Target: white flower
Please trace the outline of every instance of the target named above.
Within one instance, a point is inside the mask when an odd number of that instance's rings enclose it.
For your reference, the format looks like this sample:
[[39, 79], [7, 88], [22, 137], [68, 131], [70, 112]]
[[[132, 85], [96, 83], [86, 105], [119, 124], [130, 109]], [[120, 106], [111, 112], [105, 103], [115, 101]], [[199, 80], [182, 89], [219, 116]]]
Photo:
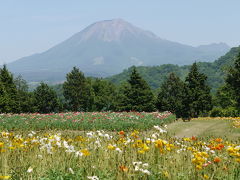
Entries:
[[238, 146], [235, 147], [236, 150], [240, 150], [240, 145]]
[[156, 133], [152, 134], [152, 138], [157, 139], [158, 135], [159, 134]]
[[96, 176], [87, 176], [88, 179], [93, 180], [98, 180], [100, 179]]
[[141, 165], [146, 168], [147, 167], [150, 165], [148, 163], [145, 163]]
[[31, 173], [33, 170], [32, 166], [31, 168], [30, 166], [27, 171], [29, 173]]
[[136, 171], [139, 171], [139, 167], [137, 166], [136, 165], [134, 170]]
[[79, 157], [83, 156], [83, 153], [79, 151], [76, 151], [75, 154], [76, 157], [78, 157], [81, 156]]
[[89, 137], [93, 137], [94, 135], [94, 133], [93, 132], [89, 132], [85, 134]]
[[74, 172], [72, 168], [69, 168], [70, 173], [73, 174], [74, 174]]
[[108, 134], [104, 134], [104, 137], [108, 138], [106, 139], [111, 139], [111, 136]]
[[29, 137], [33, 137], [33, 134], [31, 133], [28, 134]]
[[150, 175], [151, 174], [149, 170], [145, 169], [145, 170], [142, 169], [141, 171], [145, 174]]
[[164, 130], [158, 126], [154, 126], [155, 130], [156, 129], [161, 133], [166, 133], [168, 131]]
[[120, 148], [116, 148], [116, 151], [120, 152], [121, 154], [122, 152], [122, 150]]
[[215, 151], [213, 150], [209, 151], [213, 154], [215, 154]]
[[95, 143], [97, 146], [97, 147], [101, 147], [101, 144], [99, 140], [96, 140]]

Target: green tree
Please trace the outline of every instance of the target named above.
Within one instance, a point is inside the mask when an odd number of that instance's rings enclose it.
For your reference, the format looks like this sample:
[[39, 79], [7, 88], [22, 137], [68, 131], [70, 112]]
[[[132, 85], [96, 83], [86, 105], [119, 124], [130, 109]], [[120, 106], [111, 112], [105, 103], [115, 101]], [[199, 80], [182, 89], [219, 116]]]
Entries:
[[212, 98], [210, 92], [210, 87], [206, 84], [207, 76], [204, 74], [199, 72], [198, 69], [196, 62], [195, 64], [194, 62], [190, 69], [190, 71], [186, 78], [185, 83], [186, 81], [186, 88], [185, 90], [186, 94], [184, 104], [185, 108], [189, 106], [190, 110], [190, 116], [193, 117], [197, 117], [201, 114], [207, 113], [212, 107]]
[[33, 112], [35, 111], [34, 107], [34, 103], [33, 94], [29, 92], [29, 88], [26, 80], [23, 79], [21, 75], [20, 75], [14, 79], [14, 83], [17, 89], [17, 97], [19, 104], [20, 112], [25, 113]]
[[78, 68], [74, 67], [71, 72], [66, 75], [66, 80], [63, 85], [63, 90], [64, 96], [68, 105], [70, 111], [91, 111], [93, 102], [93, 92], [91, 88], [91, 81], [86, 79], [84, 75]]
[[6, 113], [10, 113], [10, 112], [14, 113], [18, 113], [20, 109], [18, 98], [17, 89], [15, 84], [14, 83], [13, 76], [8, 70], [5, 64], [1, 70], [0, 68], [0, 76], [1, 90], [0, 94], [2, 102], [1, 100], [0, 105], [0, 111]]
[[230, 68], [230, 69], [227, 76], [226, 81], [227, 84], [231, 87], [234, 94], [236, 98], [237, 103], [237, 107], [240, 112], [240, 53], [239, 53], [234, 63], [234, 66]]
[[94, 111], [105, 111], [114, 110], [115, 108], [116, 94], [116, 90], [115, 86], [111, 83], [107, 81], [101, 79], [97, 79], [92, 83], [92, 87], [94, 92]]
[[120, 96], [119, 108], [120, 110], [131, 111], [140, 111], [138, 112], [144, 111], [149, 112], [154, 111], [155, 107], [154, 95], [153, 94], [150, 88], [145, 80], [140, 76], [135, 67], [134, 67], [131, 74], [127, 84], [124, 85], [122, 89], [123, 91], [121, 95]]
[[41, 82], [39, 86], [34, 90], [33, 94], [34, 98], [34, 102], [35, 106], [37, 112], [42, 113], [44, 113], [57, 112], [59, 107], [59, 102], [56, 95], [55, 91], [46, 84], [42, 82]]
[[214, 106], [217, 106], [222, 108], [225, 109], [229, 107], [232, 107], [236, 105], [236, 97], [235, 97], [233, 89], [227, 84], [224, 85], [219, 88], [218, 89], [214, 97], [213, 98]]
[[178, 118], [181, 116], [183, 107], [182, 103], [184, 95], [184, 82], [181, 81], [179, 77], [174, 74], [176, 73], [170, 73], [170, 74], [167, 78], [163, 83], [160, 88], [160, 92], [159, 92], [156, 105], [158, 110], [161, 111], [169, 111], [176, 114], [177, 119]]

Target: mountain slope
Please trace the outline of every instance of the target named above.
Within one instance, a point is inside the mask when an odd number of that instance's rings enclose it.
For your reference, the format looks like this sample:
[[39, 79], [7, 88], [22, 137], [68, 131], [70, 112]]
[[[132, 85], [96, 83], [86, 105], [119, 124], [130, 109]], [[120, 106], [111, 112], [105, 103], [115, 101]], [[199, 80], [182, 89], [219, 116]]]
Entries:
[[118, 73], [119, 73], [124, 69], [134, 65], [141, 65], [148, 66], [166, 64], [168, 63], [181, 65], [190, 64], [195, 61], [211, 61], [222, 55], [230, 49], [226, 44], [219, 44], [195, 47], [182, 44], [161, 39], [152, 33], [138, 28], [123, 20], [119, 19], [113, 19], [115, 20], [102, 21], [95, 23], [89, 26], [82, 31], [74, 35], [65, 41], [44, 52], [27, 57], [22, 58], [18, 60], [8, 64], [9, 69], [16, 74], [21, 74], [27, 81], [61, 81], [65, 79], [65, 75], [75, 66], [79, 67], [87, 76], [100, 76], [104, 77]]
[[[208, 83], [212, 88], [213, 92], [220, 86], [224, 83], [224, 78], [228, 67], [232, 65], [234, 61], [236, 56], [240, 53], [240, 45], [239, 47], [235, 47], [231, 49], [228, 53], [221, 57], [217, 60], [211, 63], [212, 62], [200, 62], [198, 63], [199, 69], [202, 73], [205, 73], [208, 77]], [[148, 67], [141, 66], [137, 67], [137, 69], [140, 74], [149, 84], [153, 89], [155, 89], [159, 88], [162, 83], [171, 71], [172, 72], [176, 73], [182, 80], [185, 78], [189, 71], [190, 67], [190, 65], [181, 66], [169, 64], [164, 65]], [[129, 67], [131, 68], [125, 69], [122, 73], [106, 78], [106, 79], [114, 83], [115, 84], [119, 84], [127, 80], [128, 79], [133, 67]]]

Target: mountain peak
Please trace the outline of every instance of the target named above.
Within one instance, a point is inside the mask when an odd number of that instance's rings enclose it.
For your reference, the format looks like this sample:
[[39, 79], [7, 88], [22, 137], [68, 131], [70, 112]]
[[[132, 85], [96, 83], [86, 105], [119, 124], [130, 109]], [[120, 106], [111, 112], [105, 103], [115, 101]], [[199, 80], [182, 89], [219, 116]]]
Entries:
[[146, 31], [134, 26], [130, 23], [122, 19], [114, 19], [110, 20], [105, 20], [97, 22], [89, 26], [79, 33], [76, 35], [79, 37], [80, 41], [85, 41], [91, 39], [97, 39], [108, 42], [114, 41], [118, 41], [127, 36], [128, 37], [133, 37], [146, 36], [149, 38], [157, 38], [157, 36], [150, 32]]

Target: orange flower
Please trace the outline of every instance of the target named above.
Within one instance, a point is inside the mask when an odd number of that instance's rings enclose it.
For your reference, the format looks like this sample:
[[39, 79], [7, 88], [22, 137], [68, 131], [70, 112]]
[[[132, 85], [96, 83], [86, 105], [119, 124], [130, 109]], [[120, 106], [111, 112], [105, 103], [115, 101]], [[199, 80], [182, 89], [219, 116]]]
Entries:
[[218, 144], [216, 147], [217, 150], [220, 150], [225, 147], [224, 146], [223, 144]]
[[127, 172], [128, 170], [129, 169], [125, 166], [120, 166], [119, 169], [124, 172]]
[[125, 135], [125, 132], [124, 131], [120, 131], [119, 134], [120, 135]]
[[218, 157], [215, 157], [214, 159], [214, 163], [218, 163], [222, 160]]
[[191, 139], [194, 141], [198, 139], [194, 136], [193, 135]]
[[223, 140], [221, 138], [217, 138], [216, 137], [215, 142], [221, 143]]

